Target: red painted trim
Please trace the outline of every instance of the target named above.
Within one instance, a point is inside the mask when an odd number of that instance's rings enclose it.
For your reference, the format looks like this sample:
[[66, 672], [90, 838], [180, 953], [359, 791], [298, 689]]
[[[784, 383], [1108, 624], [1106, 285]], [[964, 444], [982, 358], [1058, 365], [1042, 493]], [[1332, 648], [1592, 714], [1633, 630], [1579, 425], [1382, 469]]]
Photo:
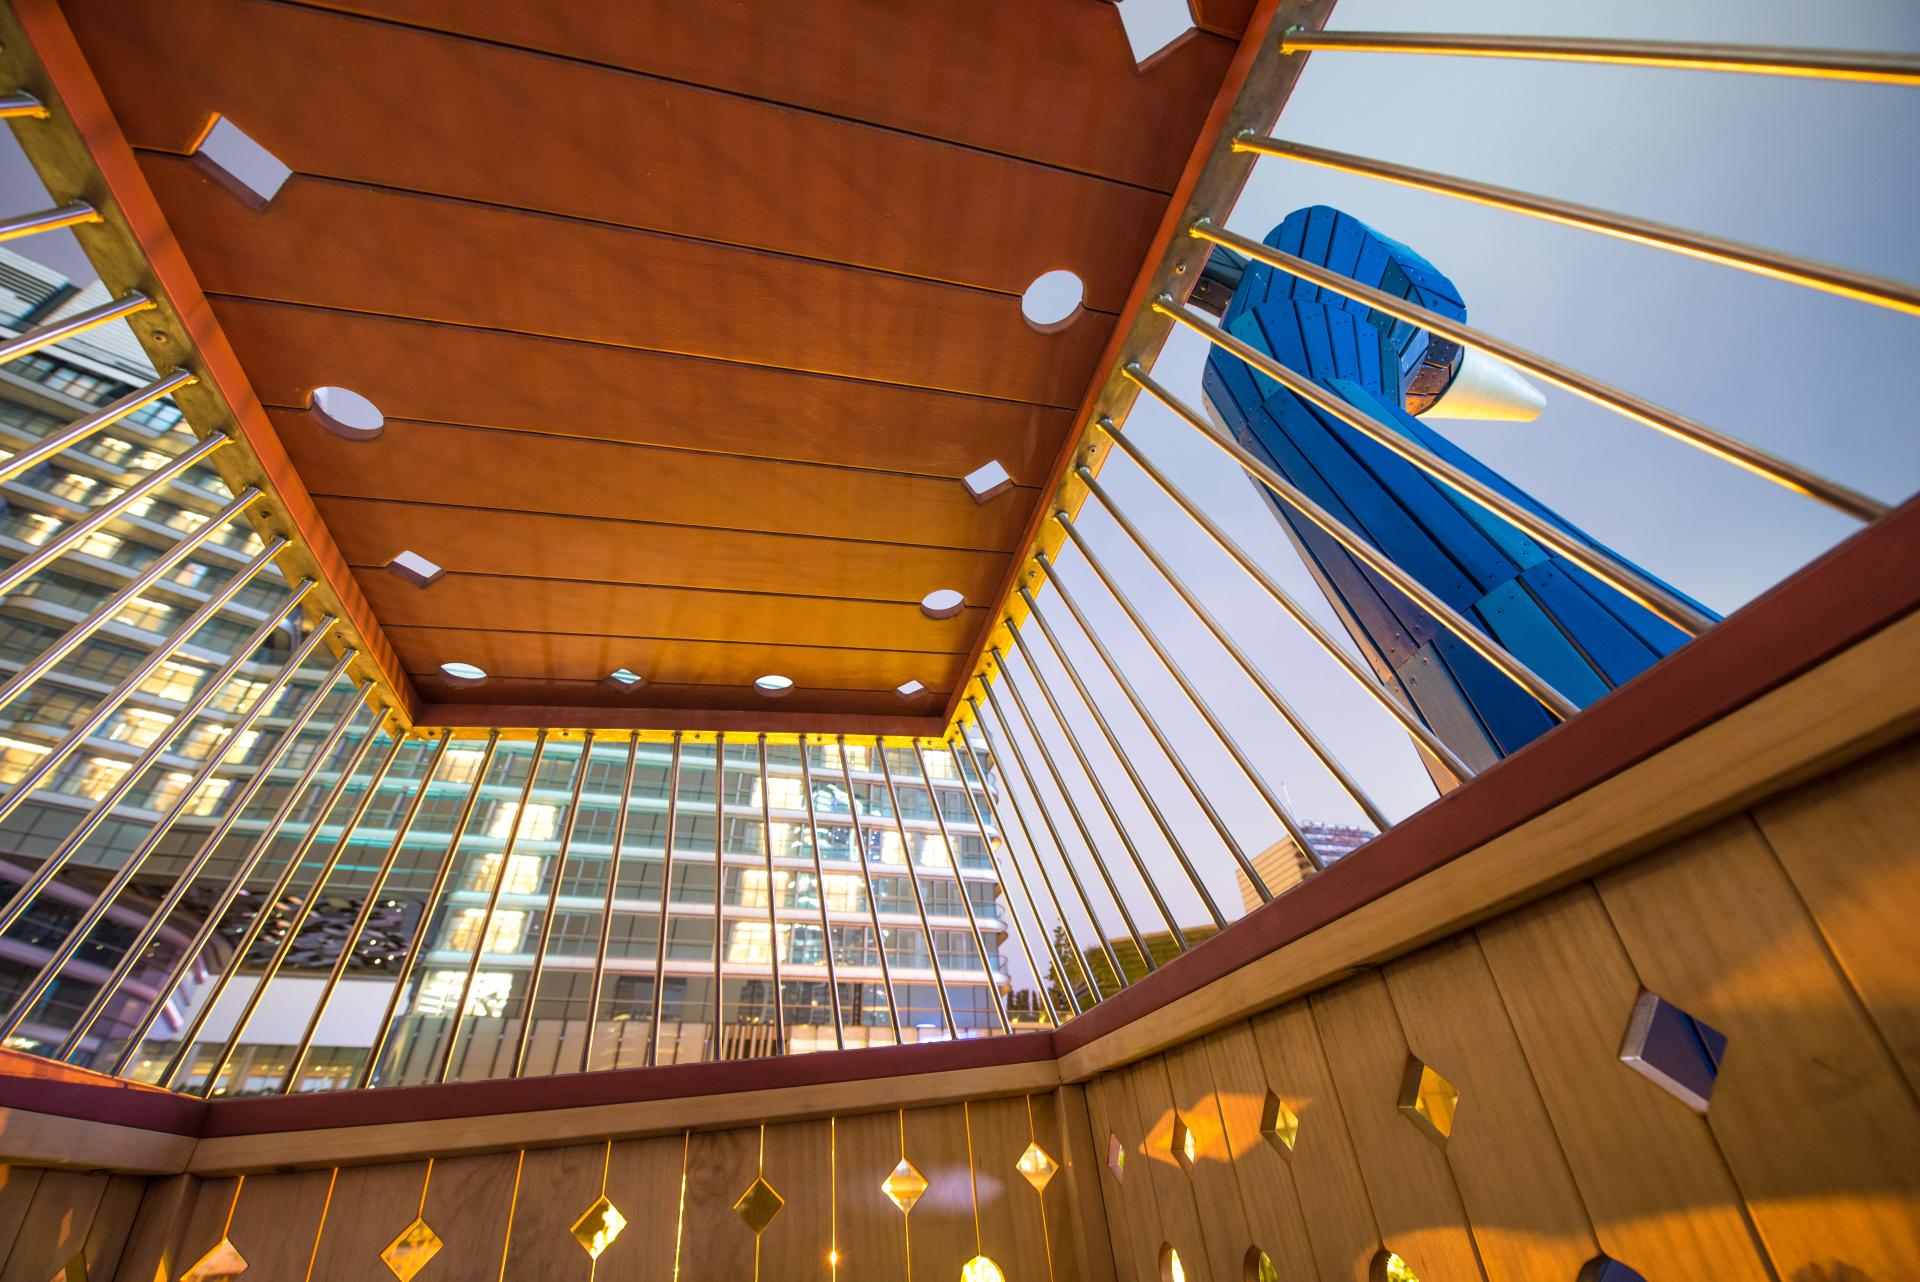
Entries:
[[107, 191], [148, 261], [154, 288], [173, 305], [199, 357], [196, 373], [212, 385], [231, 407], [245, 441], [276, 490], [285, 516], [320, 568], [364, 642], [365, 653], [413, 717], [419, 702], [406, 673], [259, 401], [162, 212], [56, 0], [14, 0], [14, 12], [100, 172]]
[[198, 1099], [96, 1073], [16, 1051], [0, 1050], [0, 1107], [192, 1137], [199, 1135], [210, 1105]]

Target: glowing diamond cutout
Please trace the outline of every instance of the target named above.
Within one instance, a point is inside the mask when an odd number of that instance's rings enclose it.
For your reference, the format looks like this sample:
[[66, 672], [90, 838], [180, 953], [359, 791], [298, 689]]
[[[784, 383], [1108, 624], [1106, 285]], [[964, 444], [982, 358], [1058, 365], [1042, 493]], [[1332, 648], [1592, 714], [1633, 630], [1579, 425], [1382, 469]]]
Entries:
[[928, 1188], [928, 1183], [918, 1170], [903, 1158], [883, 1183], [883, 1191], [888, 1198], [905, 1213], [909, 1213]]
[[627, 1219], [604, 1194], [571, 1226], [570, 1232], [594, 1261], [616, 1240], [627, 1225]]
[[381, 1254], [381, 1259], [400, 1282], [409, 1282], [426, 1266], [442, 1247], [442, 1241], [434, 1230], [422, 1219], [416, 1218]]
[[181, 1275], [180, 1282], [218, 1282], [239, 1276], [247, 1270], [248, 1263], [228, 1238], [224, 1237], [214, 1247], [205, 1254], [185, 1273]]
[[1186, 1171], [1191, 1172], [1197, 1160], [1197, 1139], [1181, 1118], [1175, 1117], [1171, 1133], [1171, 1149], [1176, 1160]]
[[1452, 1130], [1459, 1099], [1458, 1093], [1448, 1081], [1430, 1067], [1410, 1056], [1403, 1080], [1398, 1106], [1405, 1115], [1443, 1147]]
[[72, 1258], [65, 1267], [54, 1274], [48, 1282], [90, 1282], [84, 1251]]
[[784, 1199], [762, 1178], [757, 1177], [734, 1204], [733, 1209], [757, 1235], [763, 1232], [784, 1205]]
[[974, 1257], [964, 1265], [960, 1276], [961, 1282], [1005, 1282], [1005, 1275], [998, 1265], [991, 1259], [982, 1255]]
[[1116, 1135], [1110, 1134], [1107, 1157], [1107, 1163], [1116, 1180], [1123, 1181], [1125, 1172], [1126, 1150]]
[[1042, 1192], [1058, 1170], [1057, 1163], [1034, 1141], [1026, 1149], [1016, 1164], [1017, 1169], [1038, 1192]]
[[1300, 1123], [1297, 1114], [1273, 1092], [1269, 1091], [1263, 1108], [1261, 1131], [1267, 1141], [1284, 1154], [1290, 1154], [1296, 1145]]

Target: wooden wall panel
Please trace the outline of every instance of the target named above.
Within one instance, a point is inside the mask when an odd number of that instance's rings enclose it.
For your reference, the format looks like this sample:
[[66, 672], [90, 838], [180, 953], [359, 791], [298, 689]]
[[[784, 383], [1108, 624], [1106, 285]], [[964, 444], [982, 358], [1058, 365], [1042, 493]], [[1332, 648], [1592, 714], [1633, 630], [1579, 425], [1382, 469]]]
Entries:
[[939, 1107], [907, 1110], [904, 1118], [905, 1154], [929, 1184], [925, 1193], [908, 1216], [909, 1275], [937, 1278], [958, 1277], [962, 1266], [977, 1253], [967, 1119], [964, 1105], [943, 1105]]
[[[1086, 1098], [1093, 1145], [1100, 1167], [1100, 1181], [1118, 1276], [1125, 1282], [1159, 1282], [1158, 1253], [1160, 1242], [1158, 1209], [1151, 1180], [1144, 1173], [1145, 1160], [1131, 1102], [1117, 1076], [1109, 1073], [1086, 1084]], [[1125, 1155], [1124, 1166], [1116, 1173], [1110, 1151], [1116, 1142]]]
[[26, 1209], [0, 1268], [0, 1282], [48, 1282], [48, 1278], [63, 1277], [68, 1263], [85, 1252], [90, 1232], [110, 1180], [108, 1174], [44, 1169], [36, 1181]]
[[[334, 1184], [326, 1225], [313, 1254], [312, 1282], [361, 1282], [385, 1270], [378, 1256], [418, 1217], [427, 1185], [428, 1162], [409, 1162], [389, 1165], [342, 1167]], [[223, 1182], [210, 1180], [203, 1190], [201, 1204]], [[194, 1218], [201, 1219], [198, 1206]]]
[[423, 1216], [445, 1243], [432, 1264], [443, 1278], [468, 1277], [484, 1279], [491, 1274], [497, 1276], [505, 1244], [509, 1217], [514, 1208], [516, 1179], [521, 1165], [517, 1151], [438, 1159], [427, 1187]]
[[906, 1217], [880, 1192], [884, 1181], [902, 1158], [901, 1121], [898, 1111], [837, 1118], [835, 1125], [835, 1213], [840, 1282], [889, 1282], [907, 1275]]
[[608, 1276], [635, 1282], [674, 1282], [682, 1233], [681, 1197], [690, 1137], [684, 1134], [615, 1142], [608, 1165], [606, 1194], [628, 1220], [628, 1228], [603, 1254], [600, 1261]]
[[1912, 1267], [1920, 1242], [1920, 1123], [1911, 1089], [1829, 955], [1798, 896], [1750, 817], [1742, 815], [1597, 881], [1604, 904], [1644, 986], [1725, 1033], [1729, 1043], [1707, 1117], [1779, 1275], [1895, 1276]]
[[[330, 1218], [333, 1209], [329, 1192], [336, 1186], [335, 1170], [312, 1170], [292, 1173], [249, 1177], [234, 1204], [228, 1236], [249, 1264], [248, 1272], [260, 1278], [304, 1278], [325, 1228], [323, 1217]], [[405, 1225], [404, 1221], [392, 1230], [387, 1241]]]
[[[1254, 1241], [1233, 1160], [1233, 1144], [1222, 1115], [1224, 1105], [1237, 1094], [1217, 1089], [1207, 1059], [1207, 1044], [1203, 1040], [1169, 1052], [1161, 1059], [1174, 1112], [1192, 1132], [1197, 1158], [1188, 1173], [1201, 1236], [1208, 1246], [1208, 1275], [1219, 1282], [1244, 1282], [1242, 1262], [1246, 1247]], [[1189, 1267], [1189, 1276], [1199, 1282], [1198, 1261]], [[1269, 1201], [1277, 1204], [1278, 1188], [1269, 1190]]]
[[520, 1172], [511, 1233], [505, 1260], [505, 1276], [527, 1282], [586, 1282], [594, 1273], [591, 1260], [571, 1234], [571, 1227], [598, 1198], [611, 1169], [606, 1144], [527, 1150]]
[[758, 1127], [692, 1134], [687, 1154], [684, 1221], [681, 1239], [681, 1269], [688, 1277], [747, 1278], [754, 1277], [755, 1251], [754, 1235], [732, 1206], [754, 1181], [760, 1170], [760, 1133]]
[[832, 1248], [834, 1173], [833, 1121], [827, 1119], [766, 1127], [763, 1176], [786, 1201], [778, 1214], [760, 1238], [756, 1276], [769, 1282], [830, 1282], [835, 1271], [829, 1258]]
[[[1043, 1100], [1034, 1102], [1035, 1115], [1043, 1144], [1062, 1166], [1056, 1181], [1064, 1187], [1047, 1199], [1057, 1255], [1074, 1263], [1066, 1275], [1084, 1278], [1086, 1282], [1114, 1282], [1120, 1275], [1116, 1266], [1114, 1243], [1119, 1237], [1109, 1217], [1108, 1194], [1103, 1187], [1105, 1133], [1096, 1131], [1091, 1117], [1087, 1086], [1064, 1083], [1053, 1095], [1051, 1110]], [[1047, 1116], [1050, 1112], [1054, 1124], [1050, 1132], [1047, 1128]]]
[[[1247, 1229], [1246, 1245], [1262, 1248], [1284, 1277], [1310, 1279], [1319, 1276], [1297, 1186], [1291, 1153], [1267, 1139], [1261, 1129], [1269, 1082], [1252, 1029], [1242, 1023], [1205, 1038], [1202, 1058], [1186, 1050], [1169, 1054], [1168, 1060], [1182, 1105], [1199, 1113], [1205, 1104], [1192, 1094], [1204, 1079], [1213, 1082], [1215, 1111], [1221, 1130], [1221, 1158], [1229, 1167]], [[1297, 1113], [1303, 1101], [1296, 1098], [1288, 1104]]]
[[1142, 1168], [1129, 1177], [1146, 1176], [1144, 1183], [1150, 1183], [1158, 1210], [1161, 1241], [1179, 1253], [1185, 1273], [1194, 1279], [1217, 1276], [1211, 1266], [1212, 1248], [1198, 1213], [1191, 1178], [1173, 1156], [1175, 1110], [1173, 1096], [1163, 1062], [1156, 1057], [1141, 1062], [1121, 1072], [1123, 1090], [1132, 1098], [1134, 1122], [1142, 1139]]
[[0, 1259], [4, 1259], [25, 1221], [42, 1173], [40, 1168], [11, 1165], [0, 1166], [0, 1249]]
[[187, 1174], [143, 1180], [136, 1210], [131, 1219], [131, 1227], [115, 1272], [90, 1272], [100, 1282], [153, 1282], [157, 1277], [174, 1278], [192, 1264], [193, 1259], [185, 1256], [185, 1237], [201, 1179]]
[[[1008, 1277], [1049, 1277], [1056, 1269], [1050, 1245], [1052, 1232], [1042, 1194], [1036, 1193], [1017, 1167], [1029, 1144], [1041, 1141], [1030, 1097], [1018, 1096], [970, 1103], [965, 1106], [979, 1237], [979, 1252], [994, 1260]], [[1056, 1150], [1041, 1143], [1051, 1156]], [[1060, 1198], [1063, 1190], [1054, 1190], [1054, 1198]]]

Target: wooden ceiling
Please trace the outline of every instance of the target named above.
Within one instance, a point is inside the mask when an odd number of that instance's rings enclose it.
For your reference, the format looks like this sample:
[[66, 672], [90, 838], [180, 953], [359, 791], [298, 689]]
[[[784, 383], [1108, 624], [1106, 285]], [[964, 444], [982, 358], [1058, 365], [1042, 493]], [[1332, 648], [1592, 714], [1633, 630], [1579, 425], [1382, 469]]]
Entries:
[[[1201, 29], [1139, 69], [1114, 6], [1096, 0], [642, 0], [391, 0], [359, 4], [232, 0], [63, 0], [68, 20], [219, 323], [424, 705], [453, 704], [463, 725], [533, 707], [938, 716], [958, 686], [1217, 89], [1253, 0], [1201, 0]], [[263, 213], [216, 184], [188, 155], [215, 112], [231, 120], [295, 171]], [[352, 387], [387, 416], [377, 440], [352, 442], [324, 431], [306, 405], [314, 387]], [[1086, 282], [1083, 312], [1050, 334], [1024, 321], [1018, 297], [1037, 275], [1062, 267]], [[979, 505], [959, 478], [997, 458], [1016, 486]], [[383, 568], [408, 549], [448, 571], [424, 590]], [[930, 620], [917, 603], [938, 587], [966, 594], [959, 617]], [[492, 674], [480, 687], [453, 688], [436, 671], [447, 660], [474, 662]], [[772, 702], [750, 685], [768, 671], [792, 677], [796, 689]], [[604, 679], [624, 666], [647, 680], [623, 693]], [[927, 687], [911, 702], [893, 692], [907, 680]]]

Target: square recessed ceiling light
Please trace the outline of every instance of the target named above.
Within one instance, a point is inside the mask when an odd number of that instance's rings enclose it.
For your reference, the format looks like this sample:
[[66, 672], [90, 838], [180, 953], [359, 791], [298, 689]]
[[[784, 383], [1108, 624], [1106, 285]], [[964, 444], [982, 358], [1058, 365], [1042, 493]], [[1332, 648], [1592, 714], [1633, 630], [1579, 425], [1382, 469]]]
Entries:
[[443, 568], [422, 555], [410, 550], [403, 550], [390, 560], [386, 568], [393, 573], [416, 586], [423, 588], [431, 584], [444, 573]]
[[216, 114], [193, 150], [193, 160], [207, 173], [257, 211], [263, 211], [292, 174], [291, 169], [227, 118]]
[[976, 503], [984, 503], [1011, 488], [1014, 482], [1006, 469], [998, 460], [991, 460], [962, 479]]

